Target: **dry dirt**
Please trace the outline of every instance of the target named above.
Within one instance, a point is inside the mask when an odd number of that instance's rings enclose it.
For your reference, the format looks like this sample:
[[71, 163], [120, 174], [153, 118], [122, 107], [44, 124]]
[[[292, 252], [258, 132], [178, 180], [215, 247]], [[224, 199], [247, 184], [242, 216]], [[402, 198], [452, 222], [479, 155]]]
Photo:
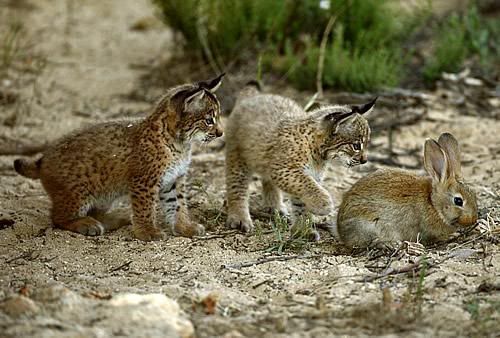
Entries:
[[[53, 229], [49, 219], [49, 201], [39, 183], [16, 175], [11, 166], [14, 156], [0, 156], [0, 301], [15, 293], [30, 295], [48, 284], [58, 283], [85, 297], [109, 298], [125, 292], [144, 294], [159, 293], [176, 300], [193, 323], [198, 337], [308, 337], [381, 335], [387, 336], [497, 336], [500, 331], [500, 255], [498, 237], [500, 214], [500, 120], [462, 115], [437, 96], [432, 96], [427, 120], [395, 132], [395, 151], [421, 147], [426, 137], [436, 137], [443, 131], [451, 131], [461, 143], [464, 154], [464, 174], [478, 195], [483, 227], [429, 250], [421, 270], [382, 276], [385, 267], [407, 267], [420, 259], [399, 252], [393, 257], [372, 252], [350, 253], [325, 231], [320, 242], [283, 250], [287, 260], [277, 261], [278, 232], [263, 217], [255, 234], [249, 236], [226, 230], [223, 226], [224, 159], [219, 142], [197, 150], [190, 173], [190, 203], [194, 216], [209, 229], [207, 237], [192, 239], [170, 237], [163, 242], [143, 243], [132, 238], [129, 227], [95, 238]], [[148, 110], [151, 104], [132, 95], [154, 68], [166, 60], [175, 49], [171, 33], [155, 19], [152, 5], [146, 0], [103, 1], [91, 0], [77, 6], [77, 1], [0, 1], [0, 28], [5, 35], [11, 22], [19, 21], [24, 24], [23, 44], [13, 63], [2, 73], [0, 91], [9, 94], [13, 102], [0, 101], [0, 142], [6, 147], [17, 143], [44, 144], [75, 128], [98, 121], [137, 114]], [[351, 170], [335, 166], [328, 173], [327, 183], [337, 202], [345, 190], [362, 175], [381, 166], [373, 162]], [[19, 323], [0, 316], [0, 335]], [[252, 183], [252, 203], [259, 212], [259, 182]], [[388, 138], [382, 133], [373, 138], [372, 145], [386, 145]], [[240, 263], [256, 261], [270, 256], [272, 261], [248, 266], [236, 266]], [[53, 327], [62, 336], [72, 336], [69, 327]], [[33, 319], [27, 316], [20, 319], [26, 324]], [[123, 201], [122, 212], [128, 211]]]

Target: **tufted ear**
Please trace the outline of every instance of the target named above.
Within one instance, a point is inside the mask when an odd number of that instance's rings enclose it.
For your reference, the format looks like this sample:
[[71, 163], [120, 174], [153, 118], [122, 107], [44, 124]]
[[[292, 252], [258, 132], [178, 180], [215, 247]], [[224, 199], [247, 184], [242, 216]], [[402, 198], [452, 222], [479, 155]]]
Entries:
[[203, 99], [205, 95], [205, 91], [203, 89], [199, 89], [192, 94], [188, 96], [184, 99], [184, 112], [195, 112], [199, 111], [203, 109], [205, 104]]
[[338, 124], [342, 121], [350, 117], [353, 113], [351, 112], [333, 112], [324, 116], [324, 120], [328, 122], [333, 122]]
[[339, 129], [343, 126], [347, 125], [357, 116], [351, 112], [343, 113], [335, 112], [337, 113], [331, 113], [325, 116], [324, 118], [325, 122], [327, 122], [330, 127], [329, 128], [330, 132], [337, 133]]
[[352, 106], [352, 113], [358, 113], [362, 115], [362, 114], [369, 113], [373, 108], [378, 98], [379, 97], [375, 97], [373, 100], [365, 104], [358, 106], [356, 105]]
[[222, 78], [224, 77], [225, 73], [222, 73], [217, 77], [213, 79], [206, 81], [202, 81], [198, 83], [198, 85], [199, 87], [207, 90], [213, 93], [219, 88], [222, 82]]

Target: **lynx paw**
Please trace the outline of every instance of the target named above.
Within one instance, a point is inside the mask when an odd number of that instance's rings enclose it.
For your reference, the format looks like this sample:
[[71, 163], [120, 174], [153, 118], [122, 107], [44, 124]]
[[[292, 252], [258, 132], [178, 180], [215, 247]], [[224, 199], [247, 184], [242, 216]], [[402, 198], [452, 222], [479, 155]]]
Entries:
[[205, 234], [205, 228], [203, 225], [195, 223], [189, 223], [187, 224], [179, 223], [174, 226], [173, 232], [174, 236], [179, 236], [186, 237], [190, 238], [194, 236], [201, 236]]
[[79, 233], [88, 236], [97, 236], [101, 235], [105, 233], [105, 228], [103, 224], [93, 218], [87, 217], [85, 218], [80, 219], [73, 224], [74, 228]]
[[305, 203], [308, 210], [315, 215], [324, 216], [331, 214], [334, 210], [333, 202], [332, 201], [330, 197], [327, 199], [319, 199], [312, 201], [308, 201]]
[[144, 227], [140, 228], [137, 228], [133, 229], [133, 233], [135, 237], [136, 238], [143, 241], [156, 241], [161, 240], [165, 237], [164, 236], [160, 229], [159, 229], [155, 227]]
[[243, 232], [248, 233], [252, 232], [254, 228], [253, 223], [251, 219], [243, 220], [235, 216], [228, 216], [226, 223], [226, 227], [239, 230]]

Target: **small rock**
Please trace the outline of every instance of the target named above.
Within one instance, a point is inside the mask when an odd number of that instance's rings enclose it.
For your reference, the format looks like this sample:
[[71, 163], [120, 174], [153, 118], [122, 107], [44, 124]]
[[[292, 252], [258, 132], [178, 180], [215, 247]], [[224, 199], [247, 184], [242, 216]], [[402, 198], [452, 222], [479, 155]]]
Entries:
[[29, 316], [33, 315], [39, 312], [39, 308], [34, 301], [27, 297], [20, 295], [14, 295], [6, 300], [0, 305], [0, 309], [6, 314], [12, 317]]
[[233, 330], [226, 333], [221, 337], [224, 338], [244, 338], [244, 335], [238, 331], [237, 330]]

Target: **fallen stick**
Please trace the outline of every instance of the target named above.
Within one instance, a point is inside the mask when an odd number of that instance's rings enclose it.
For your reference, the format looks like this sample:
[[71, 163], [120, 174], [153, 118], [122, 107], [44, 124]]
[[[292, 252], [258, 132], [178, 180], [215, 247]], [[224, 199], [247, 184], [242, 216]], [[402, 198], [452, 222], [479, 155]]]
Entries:
[[119, 266], [114, 268], [108, 271], [111, 272], [115, 272], [119, 270], [121, 270], [125, 268], [129, 268], [130, 264], [134, 261], [131, 260], [129, 261], [128, 261]]
[[320, 257], [320, 255], [293, 255], [291, 256], [274, 256], [261, 258], [254, 261], [251, 261], [233, 264], [224, 264], [223, 263], [222, 268], [229, 269], [241, 269], [241, 268], [253, 266], [262, 264], [273, 261], [286, 261], [296, 259], [308, 259]]
[[[360, 282], [371, 282], [378, 279], [393, 275], [401, 274], [411, 272], [416, 272], [420, 270], [422, 266], [423, 257], [419, 257], [416, 262], [399, 268], [389, 268], [383, 273], [372, 276], [368, 276], [356, 281]], [[426, 261], [427, 269], [433, 268], [436, 264], [433, 264]]]

